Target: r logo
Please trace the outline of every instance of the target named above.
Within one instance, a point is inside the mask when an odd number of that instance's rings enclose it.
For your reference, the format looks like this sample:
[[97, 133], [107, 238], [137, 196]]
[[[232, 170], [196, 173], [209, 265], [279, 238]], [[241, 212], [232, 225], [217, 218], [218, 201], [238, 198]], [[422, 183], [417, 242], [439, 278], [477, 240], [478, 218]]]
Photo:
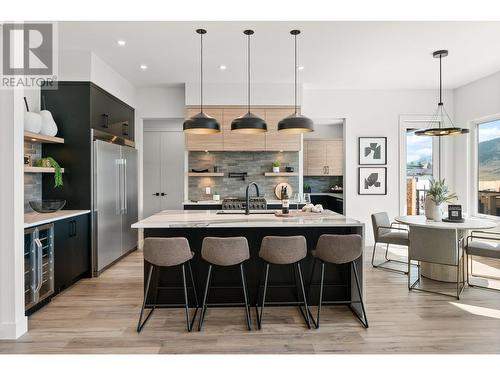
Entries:
[[11, 23], [2, 25], [3, 30], [2, 35], [2, 68], [2, 73], [4, 76], [9, 75], [32, 75], [36, 76], [53, 74], [53, 25], [49, 23]]

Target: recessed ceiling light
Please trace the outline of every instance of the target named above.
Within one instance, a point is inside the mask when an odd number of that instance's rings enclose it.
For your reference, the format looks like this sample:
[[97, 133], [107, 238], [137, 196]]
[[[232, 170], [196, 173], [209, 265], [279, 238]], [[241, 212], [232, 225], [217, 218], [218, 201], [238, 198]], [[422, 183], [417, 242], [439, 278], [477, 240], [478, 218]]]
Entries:
[[304, 70], [304, 66], [299, 66], [298, 69], [300, 71]]
[[126, 45], [126, 41], [122, 40], [118, 40], [117, 43], [117, 44], [121, 46], [125, 46]]
[[226, 70], [227, 68], [227, 66], [225, 65], [220, 65], [219, 68], [221, 70]]
[[148, 66], [143, 64], [141, 66], [140, 64], [140, 69], [145, 70], [149, 69], [148, 68]]

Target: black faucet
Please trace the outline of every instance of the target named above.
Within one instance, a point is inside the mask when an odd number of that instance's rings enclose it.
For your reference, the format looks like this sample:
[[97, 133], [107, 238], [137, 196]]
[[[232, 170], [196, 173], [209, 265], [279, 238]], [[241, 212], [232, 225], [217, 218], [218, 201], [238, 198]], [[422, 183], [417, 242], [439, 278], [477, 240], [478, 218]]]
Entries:
[[250, 205], [249, 198], [249, 190], [250, 186], [254, 185], [256, 190], [257, 196], [258, 198], [259, 196], [259, 188], [256, 182], [251, 182], [247, 185], [246, 192], [246, 200], [245, 215], [249, 215], [250, 214], [249, 205]]

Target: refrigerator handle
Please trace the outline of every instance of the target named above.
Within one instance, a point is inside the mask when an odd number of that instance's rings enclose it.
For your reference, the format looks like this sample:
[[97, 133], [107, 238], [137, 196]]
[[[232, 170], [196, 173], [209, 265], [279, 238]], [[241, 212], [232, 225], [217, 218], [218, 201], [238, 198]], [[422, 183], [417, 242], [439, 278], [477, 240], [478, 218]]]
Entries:
[[117, 215], [121, 215], [122, 211], [122, 191], [121, 184], [122, 186], [121, 169], [121, 159], [116, 159], [115, 162], [116, 183], [116, 193], [115, 197], [116, 203], [116, 213]]
[[33, 234], [31, 234], [31, 245], [30, 252], [31, 250], [30, 259], [30, 266], [32, 267], [31, 272], [32, 273], [31, 286], [32, 300], [35, 301], [36, 297], [36, 292], [38, 275], [37, 254], [37, 250], [38, 246], [33, 238]]
[[125, 159], [123, 159], [123, 204], [123, 211], [121, 211], [125, 214], [127, 214], [127, 160]]
[[37, 253], [37, 286], [34, 293], [38, 293], [41, 288], [42, 284], [42, 278], [43, 268], [42, 270], [43, 265], [42, 260], [43, 262], [42, 255], [43, 257], [42, 250], [43, 246], [41, 242], [37, 237], [34, 241], [37, 249], [36, 255]]

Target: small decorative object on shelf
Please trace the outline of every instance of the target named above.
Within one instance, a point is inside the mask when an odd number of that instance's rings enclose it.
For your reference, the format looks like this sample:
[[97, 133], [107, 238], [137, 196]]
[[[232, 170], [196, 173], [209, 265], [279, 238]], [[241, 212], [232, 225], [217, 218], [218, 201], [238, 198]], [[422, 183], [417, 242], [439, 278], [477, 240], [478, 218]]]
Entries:
[[216, 201], [220, 201], [220, 196], [216, 190], [213, 195], [213, 200]]
[[55, 161], [52, 157], [45, 157], [47, 158], [43, 158], [36, 161], [35, 166], [37, 167], [54, 168], [54, 187], [56, 188], [61, 187], [63, 186], [62, 173], [62, 169], [58, 163], [59, 162]]
[[24, 157], [24, 165], [29, 166], [33, 165], [32, 164], [32, 159], [31, 155], [27, 154], [25, 154]]
[[29, 201], [29, 204], [32, 209], [37, 212], [42, 213], [49, 213], [56, 212], [60, 210], [65, 206], [66, 202], [66, 200], [32, 200], [34, 201]]
[[304, 194], [305, 193], [311, 193], [311, 186], [307, 183], [305, 183], [303, 187]]
[[273, 173], [279, 173], [280, 171], [281, 162], [278, 160], [277, 160], [272, 163], [272, 167]]
[[424, 207], [426, 219], [437, 221], [442, 221], [443, 213], [443, 205], [446, 203], [451, 203], [457, 200], [457, 195], [454, 193], [450, 193], [449, 188], [446, 184], [445, 179], [439, 180], [430, 179], [430, 187], [426, 195]]
[[56, 124], [50, 111], [46, 110], [45, 105], [45, 98], [46, 97], [42, 96], [42, 100], [43, 110], [40, 111], [40, 116], [42, 121], [40, 133], [46, 135], [54, 137], [57, 133], [58, 132], [58, 128]]
[[24, 130], [34, 133], [40, 133], [40, 132], [42, 125], [42, 119], [40, 115], [40, 114], [34, 112], [30, 112], [26, 97], [24, 97], [25, 106], [26, 108], [26, 112], [24, 115]]

